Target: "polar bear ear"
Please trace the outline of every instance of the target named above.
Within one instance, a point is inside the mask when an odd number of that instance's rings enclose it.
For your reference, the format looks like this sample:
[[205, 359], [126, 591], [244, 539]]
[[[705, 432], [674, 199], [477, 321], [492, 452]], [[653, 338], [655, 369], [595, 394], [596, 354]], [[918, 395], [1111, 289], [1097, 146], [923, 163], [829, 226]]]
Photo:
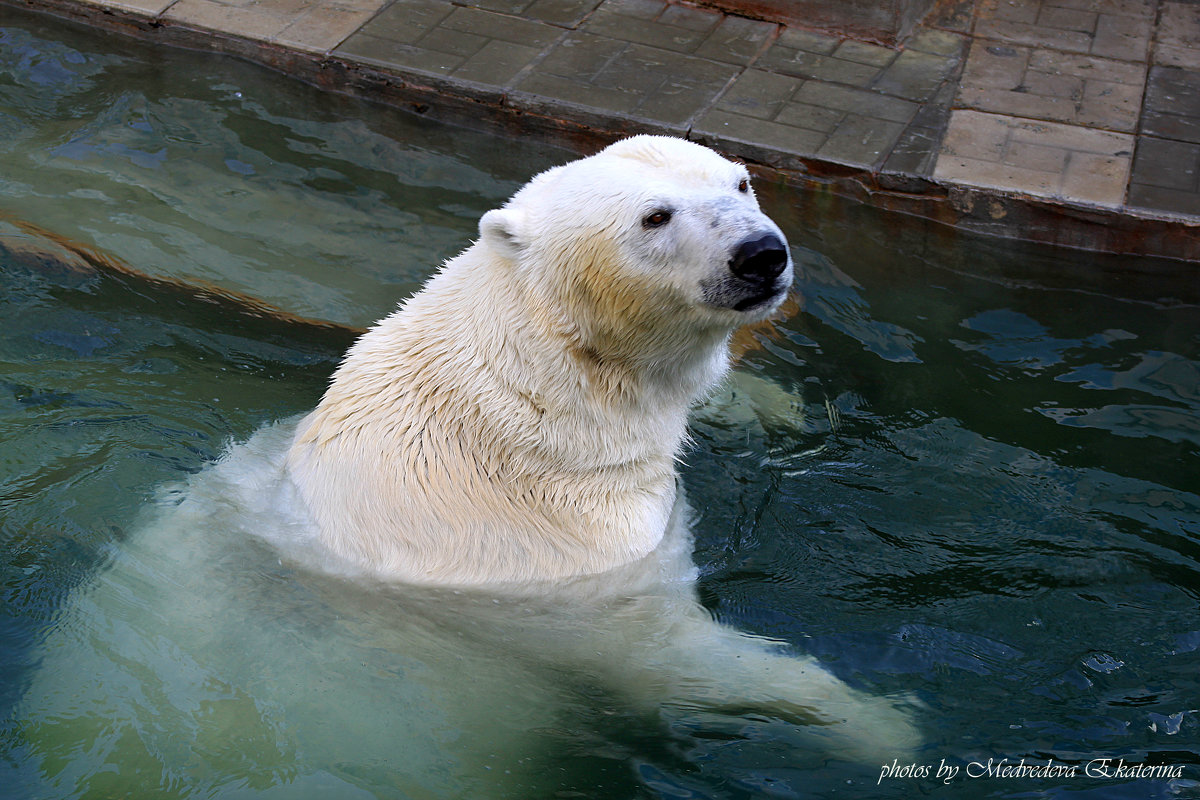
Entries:
[[487, 211], [480, 220], [479, 228], [481, 239], [502, 256], [511, 260], [518, 260], [524, 248], [523, 229], [524, 214], [514, 209], [503, 208]]

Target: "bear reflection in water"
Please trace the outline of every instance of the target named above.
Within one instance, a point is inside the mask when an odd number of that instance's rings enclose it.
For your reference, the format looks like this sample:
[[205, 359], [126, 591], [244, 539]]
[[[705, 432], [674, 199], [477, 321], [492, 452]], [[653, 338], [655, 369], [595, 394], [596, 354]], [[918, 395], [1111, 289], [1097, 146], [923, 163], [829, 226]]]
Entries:
[[164, 499], [96, 579], [74, 595], [45, 643], [42, 665], [22, 701], [31, 757], [77, 788], [100, 781], [131, 791], [157, 780], [183, 789], [310, 787], [318, 793], [376, 782], [417, 792], [501, 795], [534, 779], [519, 766], [599, 712], [659, 721], [668, 731], [740, 730], [751, 714], [795, 746], [797, 763], [830, 756], [876, 764], [904, 757], [920, 742], [904, 701], [865, 695], [783, 646], [716, 623], [696, 599], [686, 503], [676, 492], [675, 464], [685, 440], [687, 413], [716, 387], [728, 370], [730, 334], [778, 309], [791, 283], [791, 262], [783, 235], [758, 207], [745, 168], [682, 139], [641, 136], [540, 175], [480, 222], [480, 239], [354, 345], [312, 414], [266, 428]]

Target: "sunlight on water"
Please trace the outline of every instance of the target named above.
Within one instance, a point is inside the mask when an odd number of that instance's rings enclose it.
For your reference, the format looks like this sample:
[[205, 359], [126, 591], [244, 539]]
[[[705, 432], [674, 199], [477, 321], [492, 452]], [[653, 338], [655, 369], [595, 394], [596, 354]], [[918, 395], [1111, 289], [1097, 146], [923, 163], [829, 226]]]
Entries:
[[[698, 414], [684, 472], [703, 602], [721, 621], [780, 641], [872, 695], [912, 694], [919, 702], [922, 749], [876, 765], [825, 759], [786, 713], [645, 708], [608, 688], [625, 664], [616, 649], [603, 667], [576, 657], [622, 608], [578, 608], [372, 585], [318, 572], [235, 526], [151, 525], [181, 507], [176, 488], [253, 432], [315, 404], [349, 334], [311, 325], [248, 318], [150, 282], [97, 279], [25, 223], [111, 255], [142, 272], [243, 292], [294, 314], [359, 327], [382, 315], [474, 236], [477, 217], [568, 152], [457, 130], [315, 91], [237, 62], [142, 46], [5, 10], [0, 18], [0, 558], [0, 797], [913, 797], [1177, 797], [1200, 793], [1200, 298], [1193, 265], [1059, 252], [1012, 243], [965, 240], [952, 232], [859, 209], [823, 218], [823, 204], [768, 184], [758, 191], [793, 243], [800, 311], [746, 355], [739, 369], [787, 390], [796, 408], [769, 393]], [[1182, 766], [1181, 778], [1112, 773], [1103, 762]], [[998, 776], [999, 762], [1062, 768], [1058, 773]]]

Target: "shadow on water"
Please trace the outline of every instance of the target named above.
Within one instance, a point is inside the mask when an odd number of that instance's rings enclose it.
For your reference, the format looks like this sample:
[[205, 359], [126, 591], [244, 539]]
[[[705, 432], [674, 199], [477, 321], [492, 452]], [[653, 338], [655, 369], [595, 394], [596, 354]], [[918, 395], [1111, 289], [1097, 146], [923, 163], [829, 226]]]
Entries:
[[[717, 617], [817, 656], [838, 675], [873, 692], [914, 692], [922, 699], [926, 743], [913, 764], [960, 766], [954, 781], [873, 774], [798, 758], [783, 720], [743, 719], [741, 726], [663, 725], [623, 710], [580, 676], [563, 676], [575, 715], [542, 732], [544, 795], [633, 797], [984, 796], [1176, 797], [1200, 794], [1200, 287], [1191, 264], [1055, 251], [1017, 243], [969, 239], [942, 228], [763, 187], [759, 193], [794, 245], [799, 312], [745, 355], [739, 370], [768, 379], [802, 401], [803, 414], [756, 401], [749, 414], [699, 414], [683, 477], [696, 516], [696, 556], [705, 603]], [[0, 551], [0, 704], [0, 797], [75, 796], [29, 762], [16, 707], [62, 600], [112, 559], [157, 488], [194, 472], [260, 427], [313, 406], [353, 330], [380, 316], [474, 235], [475, 220], [538, 170], [567, 156], [558, 151], [430, 125], [327, 95], [218, 59], [111, 42], [7, 11], [0, 23], [0, 208], [23, 221], [0, 227]], [[967, 768], [990, 760], [1076, 766], [1075, 777], [968, 778]], [[1085, 765], [1101, 758], [1185, 766], [1183, 778], [1087, 776]], [[301, 755], [260, 755], [264, 790], [285, 787]], [[386, 798], [386, 780], [365, 764], [346, 768], [357, 787]], [[286, 569], [263, 584], [288, 584]]]

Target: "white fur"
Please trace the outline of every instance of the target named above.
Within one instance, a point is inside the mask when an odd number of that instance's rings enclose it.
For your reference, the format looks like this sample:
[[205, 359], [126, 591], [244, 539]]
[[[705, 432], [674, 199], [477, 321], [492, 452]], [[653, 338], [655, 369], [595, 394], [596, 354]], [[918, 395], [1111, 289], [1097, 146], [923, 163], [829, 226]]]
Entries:
[[[302, 423], [287, 466], [329, 547], [345, 558], [406, 581], [446, 585], [491, 585], [596, 574], [647, 555], [661, 540], [675, 497], [674, 464], [685, 436], [687, 409], [719, 380], [727, 368], [727, 341], [733, 328], [772, 312], [784, 295], [744, 313], [706, 302], [703, 284], [725, 279], [733, 251], [745, 238], [769, 232], [784, 238], [746, 189], [747, 170], [703, 147], [678, 139], [642, 136], [537, 176], [502, 208], [483, 215], [478, 242], [444, 266], [422, 291], [360, 339], [347, 356], [319, 407]], [[650, 230], [641, 221], [658, 208], [671, 210], [670, 223]], [[791, 283], [790, 263], [779, 285]]]
[[[101, 780], [115, 794], [135, 796], [168, 780], [203, 795], [236, 778], [311, 796], [350, 796], [362, 786], [385, 785], [404, 796], [542, 796], [528, 787], [554, 776], [520, 768], [530, 753], [585, 747], [598, 686], [618, 714], [661, 715], [666, 733], [699, 745], [724, 728], [750, 745], [757, 724], [792, 747], [796, 763], [815, 763], [827, 753], [877, 764], [906, 759], [919, 737], [903, 707], [850, 688], [809, 659], [715, 622], [696, 600], [685, 504], [676, 498], [674, 463], [684, 438], [686, 412], [726, 370], [728, 335], [735, 326], [771, 311], [773, 302], [745, 314], [706, 301], [703, 283], [724, 280], [732, 246], [772, 225], [738, 185], [746, 171], [703, 148], [671, 139], [639, 137], [537, 177], [502, 209], [483, 216], [480, 241], [445, 266], [426, 288], [354, 345], [317, 410], [297, 424], [271, 425], [189, 480], [177, 503], [150, 512], [145, 525], [114, 549], [110, 565], [72, 595], [49, 633], [19, 710], [28, 761], [68, 794]], [[669, 203], [671, 224], [647, 229], [640, 220]], [[401, 579], [375, 582], [364, 571]]]

